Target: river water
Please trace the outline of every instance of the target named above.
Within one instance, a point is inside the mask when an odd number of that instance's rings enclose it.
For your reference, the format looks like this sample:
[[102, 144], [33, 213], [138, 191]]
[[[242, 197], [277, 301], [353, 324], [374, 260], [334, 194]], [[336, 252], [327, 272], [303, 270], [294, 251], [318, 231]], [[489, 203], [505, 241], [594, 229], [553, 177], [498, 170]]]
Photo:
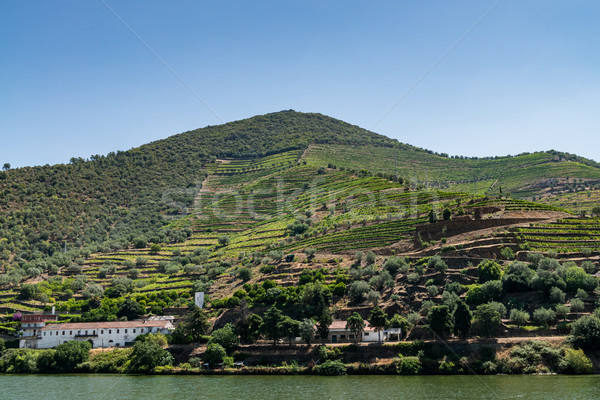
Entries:
[[76, 399], [92, 400], [105, 399], [133, 400], [150, 399], [254, 399], [280, 399], [284, 400], [301, 399], [406, 399], [410, 400], [427, 399], [503, 399], [546, 400], [552, 399], [591, 400], [600, 399], [600, 376], [400, 376], [352, 376], [330, 377], [308, 376], [147, 376], [99, 375], [0, 375], [0, 399], [22, 400], [57, 399], [63, 400]]

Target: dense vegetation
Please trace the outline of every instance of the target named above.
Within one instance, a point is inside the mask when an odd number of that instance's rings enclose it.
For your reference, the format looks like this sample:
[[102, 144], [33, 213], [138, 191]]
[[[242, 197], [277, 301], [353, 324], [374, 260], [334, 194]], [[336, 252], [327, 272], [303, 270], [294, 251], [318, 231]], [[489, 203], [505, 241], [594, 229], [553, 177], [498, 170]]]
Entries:
[[[588, 349], [595, 331], [598, 259], [600, 221], [585, 216], [566, 202], [535, 202], [511, 197], [567, 197], [573, 187], [593, 188], [600, 180], [600, 170], [595, 162], [556, 152], [480, 159], [447, 156], [418, 149], [324, 116], [287, 111], [188, 132], [132, 150], [84, 159], [74, 158], [70, 164], [8, 170], [0, 174], [0, 282], [1, 334], [16, 335], [20, 327], [12, 313], [49, 310], [54, 306], [62, 322], [132, 319], [169, 310], [192, 309], [193, 292], [206, 291], [207, 313], [187, 312], [170, 339], [172, 344], [210, 342], [204, 357], [218, 364], [232, 365], [237, 346], [263, 340], [275, 343], [300, 336], [305, 343], [318, 342], [332, 319], [348, 319], [350, 330], [359, 332], [364, 319], [380, 331], [388, 326], [401, 328], [406, 339], [491, 337], [539, 332], [560, 335], [573, 334], [573, 347]], [[147, 339], [132, 349], [77, 362], [78, 370], [125, 372], [168, 369], [173, 362], [155, 339]], [[37, 365], [53, 365], [56, 354], [12, 350], [5, 354], [6, 368], [25, 359], [33, 372]], [[394, 365], [398, 373], [432, 371], [432, 364], [417, 353], [398, 357]], [[555, 355], [538, 364], [556, 372], [568, 371], [562, 359], [578, 360], [579, 355], [566, 348], [544, 350]], [[324, 352], [320, 357], [319, 374], [339, 374], [347, 371], [340, 357]], [[438, 372], [454, 373], [467, 366], [447, 357]], [[520, 370], [490, 359], [488, 371]], [[140, 360], [138, 368], [126, 362]], [[589, 214], [600, 214], [590, 205]]]

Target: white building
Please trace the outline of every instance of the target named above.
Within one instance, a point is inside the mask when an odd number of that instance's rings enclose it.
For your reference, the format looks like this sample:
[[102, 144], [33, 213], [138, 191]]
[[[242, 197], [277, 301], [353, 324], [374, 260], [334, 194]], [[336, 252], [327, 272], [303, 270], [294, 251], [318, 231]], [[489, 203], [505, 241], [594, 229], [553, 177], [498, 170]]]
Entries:
[[[356, 340], [354, 332], [346, 329], [347, 321], [333, 321], [329, 328], [329, 335], [325, 342], [334, 343], [338, 343], [365, 342], [378, 342], [378, 332], [366, 321], [364, 321], [365, 326], [362, 332], [361, 337]], [[382, 330], [381, 335], [381, 341], [385, 340], [384, 332]], [[315, 341], [322, 340], [318, 334], [315, 337]]]
[[170, 320], [163, 319], [161, 320], [145, 320], [77, 323], [47, 324], [37, 331], [37, 335], [20, 338], [20, 348], [33, 348], [42, 349], [53, 348], [63, 343], [74, 340], [91, 342], [93, 348], [102, 347], [124, 346], [132, 343], [138, 335], [150, 333], [159, 333], [168, 334], [175, 328]]

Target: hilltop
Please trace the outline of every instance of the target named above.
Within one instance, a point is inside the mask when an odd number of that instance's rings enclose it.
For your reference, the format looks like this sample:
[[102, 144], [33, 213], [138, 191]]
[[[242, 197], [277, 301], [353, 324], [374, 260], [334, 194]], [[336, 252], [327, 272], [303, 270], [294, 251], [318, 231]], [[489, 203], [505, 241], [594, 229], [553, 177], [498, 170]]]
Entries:
[[[208, 310], [216, 327], [241, 321], [248, 310], [259, 315], [274, 304], [294, 320], [319, 317], [325, 308], [343, 320], [355, 311], [366, 317], [376, 303], [390, 316], [397, 314], [409, 321], [413, 338], [428, 335], [419, 326], [425, 324], [431, 307], [467, 302], [472, 310], [492, 300], [527, 313], [532, 319], [536, 309], [569, 304], [586, 294], [584, 308], [564, 317], [594, 311], [600, 243], [600, 220], [589, 217], [599, 192], [600, 167], [593, 161], [555, 151], [490, 158], [449, 157], [402, 143], [323, 115], [285, 111], [186, 132], [127, 151], [70, 160], [70, 164], [9, 170], [0, 174], [0, 306], [8, 317], [17, 309], [28, 312], [56, 307], [64, 321], [100, 321], [128, 315], [121, 308], [134, 306], [137, 314], [185, 313], [195, 290], [208, 293]], [[505, 309], [501, 335], [528, 334], [509, 321]], [[495, 272], [492, 279], [482, 278], [479, 267], [489, 260]], [[558, 333], [557, 319], [530, 330]], [[16, 323], [5, 322], [3, 332], [15, 333]], [[549, 298], [553, 287], [562, 293], [557, 302]], [[505, 275], [521, 279], [517, 286], [505, 282]], [[587, 202], [571, 199], [585, 194]]]

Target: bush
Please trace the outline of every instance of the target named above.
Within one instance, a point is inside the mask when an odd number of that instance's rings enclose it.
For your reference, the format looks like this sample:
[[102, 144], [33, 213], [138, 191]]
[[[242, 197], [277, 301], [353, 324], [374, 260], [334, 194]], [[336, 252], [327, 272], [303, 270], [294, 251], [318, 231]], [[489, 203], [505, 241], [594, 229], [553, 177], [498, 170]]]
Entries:
[[397, 373], [403, 375], [417, 375], [421, 372], [422, 368], [421, 362], [419, 357], [414, 356], [406, 357], [401, 357], [395, 361]]
[[565, 354], [563, 359], [560, 364], [561, 372], [576, 374], [588, 374], [593, 372], [593, 366], [591, 361], [585, 354], [582, 349], [571, 349], [569, 348], [565, 350]]
[[333, 295], [343, 297], [346, 291], [346, 284], [342, 282], [340, 282], [334, 286], [333, 291]]
[[346, 374], [346, 366], [341, 361], [337, 360], [329, 360], [320, 365], [316, 366], [315, 370], [319, 375], [328, 376], [337, 376]]
[[574, 346], [584, 349], [594, 350], [600, 348], [600, 320], [597, 316], [588, 315], [580, 318], [572, 324], [572, 333], [570, 339]]
[[434, 256], [429, 259], [427, 264], [428, 268], [434, 269], [438, 272], [444, 273], [448, 268], [448, 267], [445, 261], [439, 256]]
[[252, 272], [249, 268], [245, 267], [241, 268], [237, 271], [237, 274], [240, 279], [245, 282], [249, 281], [252, 277]]

